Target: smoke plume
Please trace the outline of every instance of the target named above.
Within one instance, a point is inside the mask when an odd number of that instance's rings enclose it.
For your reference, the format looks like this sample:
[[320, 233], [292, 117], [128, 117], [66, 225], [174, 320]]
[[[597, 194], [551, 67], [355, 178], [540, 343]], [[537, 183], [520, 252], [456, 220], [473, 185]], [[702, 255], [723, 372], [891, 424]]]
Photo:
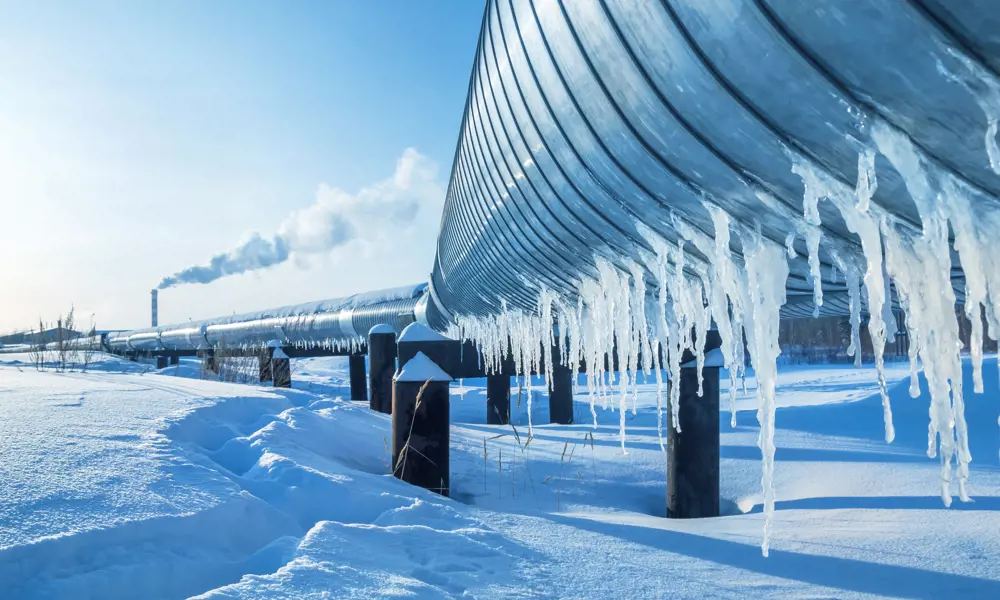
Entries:
[[283, 221], [274, 235], [267, 239], [255, 231], [234, 249], [212, 256], [206, 264], [190, 266], [161, 280], [158, 290], [185, 284], [207, 284], [223, 277], [271, 267], [283, 263], [293, 257], [330, 252], [353, 243], [373, 243], [386, 238], [403, 229], [408, 229], [428, 220], [419, 217], [438, 218], [444, 195], [443, 188], [437, 180], [437, 168], [435, 163], [412, 148], [407, 148], [398, 161], [392, 177], [365, 187], [353, 195], [323, 183], [319, 187], [314, 204], [291, 214]]

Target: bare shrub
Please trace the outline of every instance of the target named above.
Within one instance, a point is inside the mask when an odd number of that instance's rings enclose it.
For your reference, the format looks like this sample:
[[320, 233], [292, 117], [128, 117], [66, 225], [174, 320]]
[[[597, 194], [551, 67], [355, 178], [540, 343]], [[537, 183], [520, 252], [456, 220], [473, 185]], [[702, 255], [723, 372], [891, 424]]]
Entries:
[[45, 331], [46, 333], [46, 325], [40, 317], [39, 322], [39, 327], [37, 335], [33, 335], [29, 341], [31, 350], [31, 354], [33, 359], [36, 370], [43, 370], [48, 359], [47, 352]]
[[74, 308], [71, 307], [68, 313], [57, 318], [55, 332], [55, 350], [57, 357], [57, 370], [64, 371], [68, 368], [71, 368], [77, 357], [77, 352], [74, 348], [72, 334], [75, 325]]
[[92, 320], [90, 329], [87, 335], [85, 343], [80, 352], [80, 367], [83, 372], [86, 372], [96, 355], [100, 350], [100, 343], [97, 337], [95, 325]]
[[[211, 375], [220, 381], [242, 384], [250, 384], [255, 385], [260, 383], [259, 372], [259, 363], [262, 356], [266, 356], [266, 348], [254, 350], [245, 348], [230, 347], [226, 344], [224, 339], [214, 348], [214, 358], [215, 368]], [[203, 377], [206, 373], [205, 362], [203, 364]]]
[[29, 330], [26, 335], [25, 340], [28, 344], [29, 348], [28, 352], [29, 358], [36, 370], [40, 370], [42, 366], [42, 357], [43, 347], [40, 346], [37, 340], [42, 335], [39, 333], [37, 338], [34, 330]]

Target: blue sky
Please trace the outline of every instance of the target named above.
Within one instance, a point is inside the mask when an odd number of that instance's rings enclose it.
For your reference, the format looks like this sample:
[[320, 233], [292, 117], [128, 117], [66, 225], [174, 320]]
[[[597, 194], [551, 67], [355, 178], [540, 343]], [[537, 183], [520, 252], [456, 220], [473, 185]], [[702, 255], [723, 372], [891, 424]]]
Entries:
[[[76, 305], [78, 313], [104, 327], [143, 326], [148, 321], [148, 292], [161, 278], [232, 249], [254, 231], [266, 237], [282, 228], [346, 206], [361, 239], [327, 252], [306, 252], [279, 266], [202, 285], [182, 286], [161, 292], [161, 321], [181, 321], [425, 280], [431, 265], [436, 226], [456, 139], [483, 6], [482, 0], [275, 2], [8, 2], [0, 0], [0, 215], [4, 240], [0, 260], [0, 331], [20, 328]], [[369, 210], [389, 187], [393, 197], [418, 196], [421, 217], [403, 235], [379, 230]], [[424, 177], [417, 184], [399, 183], [399, 173], [414, 171]]]

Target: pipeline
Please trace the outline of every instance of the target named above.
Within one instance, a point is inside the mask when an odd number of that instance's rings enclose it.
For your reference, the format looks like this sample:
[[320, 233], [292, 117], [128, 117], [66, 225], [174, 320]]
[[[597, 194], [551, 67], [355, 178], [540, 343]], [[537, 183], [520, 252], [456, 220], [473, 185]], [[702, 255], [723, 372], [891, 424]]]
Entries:
[[[252, 350], [269, 346], [312, 348], [327, 348], [334, 352], [356, 350], [366, 343], [368, 331], [376, 324], [389, 324], [398, 334], [411, 322], [425, 319], [426, 283], [353, 295], [348, 297], [288, 306], [221, 318], [78, 338], [62, 342], [63, 348], [69, 350], [98, 350], [119, 355], [134, 354], [153, 356], [168, 354], [192, 354], [222, 346]], [[25, 352], [26, 346], [0, 348], [0, 353]], [[60, 344], [52, 342], [45, 346], [46, 351], [56, 351]]]
[[[490, 315], [512, 308], [534, 313], [542, 288], [575, 306], [581, 279], [598, 280], [597, 259], [607, 259], [623, 274], [653, 251], [641, 228], [646, 227], [669, 244], [715, 234], [708, 204], [723, 209], [735, 224], [758, 229], [765, 239], [790, 248], [787, 316], [812, 316], [815, 275], [827, 300], [819, 314], [846, 314], [848, 292], [837, 259], [861, 255], [861, 241], [832, 203], [824, 202], [810, 215], [802, 173], [820, 173], [824, 182], [853, 191], [863, 181], [873, 209], [900, 227], [921, 231], [921, 215], [898, 168], [874, 149], [878, 125], [909, 135], [930, 170], [952, 177], [984, 204], [1000, 198], [1000, 175], [988, 166], [997, 142], [989, 137], [990, 110], [989, 83], [998, 81], [1000, 50], [992, 34], [1000, 25], [1000, 3], [927, 0], [874, 0], [810, 2], [795, 0], [489, 0], [484, 14], [446, 200], [430, 289], [429, 321], [441, 329], [457, 315]], [[699, 246], [687, 243], [688, 271], [709, 259]], [[958, 269], [952, 282], [960, 301], [965, 285]], [[743, 248], [734, 235], [729, 249], [742, 262]], [[811, 251], [808, 236], [824, 241]]]

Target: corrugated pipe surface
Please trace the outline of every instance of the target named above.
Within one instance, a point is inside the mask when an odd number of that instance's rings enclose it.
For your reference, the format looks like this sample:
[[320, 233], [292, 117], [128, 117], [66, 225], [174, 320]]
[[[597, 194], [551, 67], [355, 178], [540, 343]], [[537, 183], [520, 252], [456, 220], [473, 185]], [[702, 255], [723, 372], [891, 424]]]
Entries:
[[[798, 164], [852, 190], [857, 186], [861, 153], [871, 144], [870, 128], [877, 122], [907, 134], [932, 170], [952, 176], [983, 202], [995, 202], [1000, 194], [1000, 176], [989, 168], [984, 141], [988, 121], [972, 80], [978, 71], [994, 78], [1000, 69], [1000, 2], [924, 0], [562, 0], [487, 0], [438, 243], [428, 319], [439, 327], [452, 314], [496, 313], [502, 304], [533, 311], [540, 286], [574, 299], [580, 276], [595, 277], [595, 256], [605, 257], [623, 271], [652, 249], [638, 229], [641, 223], [672, 244], [682, 237], [680, 224], [711, 236], [714, 225], [702, 201], [708, 201], [782, 246], [803, 214], [804, 179], [792, 169]], [[846, 312], [843, 278], [833, 276], [834, 251], [860, 252], [860, 241], [830, 202], [818, 205], [824, 244], [818, 255], [830, 312]], [[918, 231], [922, 221], [898, 171], [879, 153], [873, 160], [878, 185], [872, 203]], [[799, 234], [791, 243], [798, 257], [790, 260], [788, 313], [812, 314], [807, 244]], [[706, 257], [687, 244], [693, 263]], [[735, 235], [730, 248], [740, 257], [740, 243]]]

